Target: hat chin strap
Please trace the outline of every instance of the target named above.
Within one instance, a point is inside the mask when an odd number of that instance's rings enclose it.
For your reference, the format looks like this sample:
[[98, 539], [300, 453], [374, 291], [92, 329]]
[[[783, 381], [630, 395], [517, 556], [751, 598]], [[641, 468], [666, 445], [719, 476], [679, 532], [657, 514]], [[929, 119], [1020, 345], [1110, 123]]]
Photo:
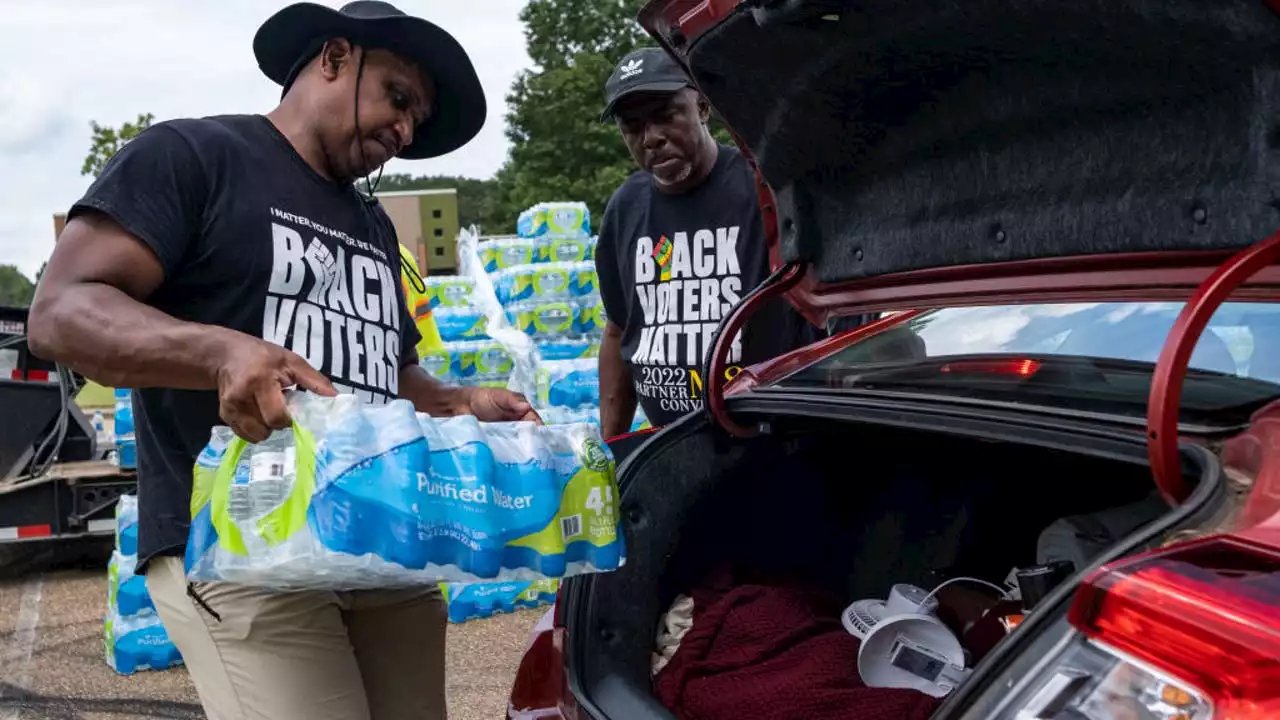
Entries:
[[[363, 166], [368, 167], [367, 157], [363, 147], [363, 141], [359, 118], [359, 105], [360, 89], [367, 52], [367, 48], [361, 47], [360, 55], [357, 68], [357, 76], [355, 84], [354, 109], [353, 107], [355, 129]], [[377, 200], [375, 196], [376, 188], [382, 176], [385, 164], [378, 166], [377, 178], [372, 181], [365, 177], [368, 193], [363, 195], [365, 202], [371, 205], [376, 204]]]

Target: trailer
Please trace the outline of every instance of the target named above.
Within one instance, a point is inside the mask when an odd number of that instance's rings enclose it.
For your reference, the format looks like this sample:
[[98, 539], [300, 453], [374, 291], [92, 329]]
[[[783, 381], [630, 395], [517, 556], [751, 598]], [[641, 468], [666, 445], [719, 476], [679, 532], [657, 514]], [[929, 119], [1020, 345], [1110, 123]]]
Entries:
[[136, 491], [136, 471], [120, 469], [111, 458], [112, 444], [99, 442], [98, 433], [74, 399], [86, 380], [68, 369], [30, 354], [26, 341], [28, 309], [0, 306], [0, 544], [46, 540], [59, 540], [114, 533], [114, 509], [120, 495]]

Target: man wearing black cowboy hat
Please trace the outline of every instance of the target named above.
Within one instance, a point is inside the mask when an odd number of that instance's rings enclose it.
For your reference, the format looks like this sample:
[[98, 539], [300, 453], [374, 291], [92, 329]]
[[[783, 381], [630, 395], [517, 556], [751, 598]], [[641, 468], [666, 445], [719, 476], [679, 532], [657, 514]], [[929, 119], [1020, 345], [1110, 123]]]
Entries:
[[253, 43], [263, 73], [284, 87], [282, 102], [269, 114], [174, 120], [151, 127], [121, 150], [72, 210], [31, 308], [30, 348], [105, 384], [133, 388], [139, 463], [140, 565], [166, 629], [183, 655], [209, 718], [283, 720], [444, 717], [444, 609], [437, 593], [424, 590], [278, 593], [228, 584], [187, 585], [183, 570], [193, 462], [221, 420], [254, 443], [290, 423], [282, 391], [294, 385], [320, 394], [353, 393], [376, 404], [401, 396], [432, 415], [473, 414], [485, 420], [537, 419], [526, 399], [504, 390], [443, 387], [416, 365], [418, 335], [400, 287], [397, 239], [387, 213], [353, 184], [394, 157], [429, 158], [456, 150], [476, 135], [486, 118], [485, 96], [466, 53], [448, 32], [382, 2], [361, 1], [336, 11], [307, 2], [286, 7], [264, 23]]

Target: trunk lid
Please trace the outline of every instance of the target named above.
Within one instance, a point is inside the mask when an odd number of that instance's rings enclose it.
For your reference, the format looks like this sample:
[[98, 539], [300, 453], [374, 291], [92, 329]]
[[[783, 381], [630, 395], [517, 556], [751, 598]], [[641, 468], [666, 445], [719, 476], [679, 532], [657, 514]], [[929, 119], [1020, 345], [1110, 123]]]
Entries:
[[775, 262], [805, 266], [805, 277], [789, 298], [813, 320], [887, 306], [902, 309], [938, 304], [938, 288], [951, 288], [971, 304], [1046, 287], [1026, 280], [1052, 272], [1098, 283], [1099, 271], [1148, 288], [1195, 287], [1205, 274], [1150, 272], [1155, 269], [1211, 267], [1274, 231], [1280, 219], [1280, 165], [1272, 160], [1280, 145], [1280, 20], [1262, 0], [1174, 0], [1154, 4], [1145, 0], [989, 0], [925, 5], [888, 0], [652, 0], [639, 15], [644, 27], [680, 61], [750, 155], [769, 188], [761, 188], [765, 215], [776, 215]]

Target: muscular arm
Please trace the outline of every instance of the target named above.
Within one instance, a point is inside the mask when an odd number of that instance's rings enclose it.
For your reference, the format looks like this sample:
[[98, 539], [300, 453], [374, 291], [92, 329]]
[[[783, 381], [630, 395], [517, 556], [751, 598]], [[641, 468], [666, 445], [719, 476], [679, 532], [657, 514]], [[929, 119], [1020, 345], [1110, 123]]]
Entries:
[[142, 303], [163, 280], [163, 270], [155, 254], [142, 242], [103, 214], [87, 213], [73, 218], [66, 226], [45, 269], [30, 310], [28, 328], [28, 347], [38, 356], [61, 363], [104, 385], [122, 387], [166, 387], [186, 389], [216, 389], [217, 369], [221, 366], [223, 351], [237, 333], [227, 329], [178, 320]]
[[612, 322], [608, 322], [603, 336], [599, 361], [601, 428], [603, 438], [611, 438], [629, 431], [634, 420], [637, 403], [633, 382], [622, 358], [621, 348], [622, 329]]

